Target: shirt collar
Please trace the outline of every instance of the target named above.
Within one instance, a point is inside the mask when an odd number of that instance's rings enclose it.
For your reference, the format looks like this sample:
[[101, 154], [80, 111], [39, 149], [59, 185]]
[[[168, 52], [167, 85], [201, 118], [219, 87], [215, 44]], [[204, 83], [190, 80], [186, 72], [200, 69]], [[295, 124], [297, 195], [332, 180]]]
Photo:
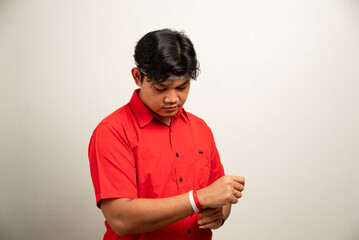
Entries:
[[183, 107], [181, 107], [175, 116], [175, 117], [180, 116], [181, 116], [187, 124], [189, 121], [189, 119], [187, 113]]
[[[152, 120], [154, 118], [158, 119], [158, 118], [155, 113], [150, 110], [142, 101], [139, 96], [140, 89], [136, 89], [133, 94], [129, 103], [130, 107], [132, 110], [141, 128], [142, 128], [149, 124]], [[177, 117], [182, 116], [185, 122], [187, 123], [189, 119], [186, 112], [183, 107], [181, 107], [174, 117]]]

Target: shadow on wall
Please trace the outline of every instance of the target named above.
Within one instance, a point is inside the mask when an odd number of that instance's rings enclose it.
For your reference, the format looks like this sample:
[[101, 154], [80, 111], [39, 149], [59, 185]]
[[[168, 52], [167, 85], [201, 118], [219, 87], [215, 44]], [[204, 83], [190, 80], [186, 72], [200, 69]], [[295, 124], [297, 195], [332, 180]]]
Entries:
[[[6, 0], [1, 0], [0, 3], [0, 32], [1, 34], [1, 30], [4, 26], [5, 25], [11, 25], [11, 21], [8, 20], [11, 18], [7, 17], [10, 13], [11, 13], [13, 8], [15, 8], [15, 5], [14, 7], [16, 1]], [[4, 20], [6, 19], [7, 21]]]

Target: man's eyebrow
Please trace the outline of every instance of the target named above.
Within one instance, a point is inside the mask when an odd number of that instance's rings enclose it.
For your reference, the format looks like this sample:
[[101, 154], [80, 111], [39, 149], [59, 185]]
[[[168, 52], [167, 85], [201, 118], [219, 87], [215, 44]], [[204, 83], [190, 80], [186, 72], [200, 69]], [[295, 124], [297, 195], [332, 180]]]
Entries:
[[[155, 85], [159, 85], [161, 87], [168, 87], [174, 84], [167, 85], [162, 83], [155, 83]], [[187, 81], [186, 81], [179, 86], [180, 87], [186, 85], [190, 80], [191, 79], [187, 79]]]
[[187, 84], [190, 80], [191, 79], [187, 79], [187, 81], [186, 81], [182, 84], [179, 86], [183, 86]]
[[166, 85], [162, 83], [154, 83], [154, 85], [157, 85], [161, 87], [166, 87], [171, 85]]

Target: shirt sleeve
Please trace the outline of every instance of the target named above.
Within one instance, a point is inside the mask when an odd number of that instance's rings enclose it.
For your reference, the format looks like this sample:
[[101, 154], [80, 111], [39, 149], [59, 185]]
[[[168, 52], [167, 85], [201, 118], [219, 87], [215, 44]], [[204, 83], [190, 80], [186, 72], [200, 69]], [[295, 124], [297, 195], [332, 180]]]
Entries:
[[133, 199], [137, 198], [137, 192], [136, 169], [135, 160], [124, 130], [120, 131], [107, 124], [100, 124], [94, 131], [89, 144], [89, 158], [92, 181], [94, 186], [97, 206], [100, 207], [100, 202], [102, 199], [117, 198], [129, 198]]
[[216, 146], [212, 132], [210, 129], [211, 135], [211, 173], [209, 179], [209, 185], [216, 181], [216, 180], [225, 175], [224, 169], [222, 163], [221, 164], [219, 153]]

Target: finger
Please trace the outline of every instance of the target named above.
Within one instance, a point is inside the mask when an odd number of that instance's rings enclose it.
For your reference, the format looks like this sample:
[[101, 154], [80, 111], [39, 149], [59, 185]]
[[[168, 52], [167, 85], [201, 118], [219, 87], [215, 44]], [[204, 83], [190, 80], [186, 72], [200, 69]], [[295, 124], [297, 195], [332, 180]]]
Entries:
[[236, 190], [234, 194], [234, 196], [238, 199], [242, 197], [242, 193], [241, 192]]
[[245, 184], [245, 178], [240, 176], [231, 176], [233, 180], [243, 185]]
[[221, 219], [217, 219], [217, 220], [210, 223], [209, 223], [202, 225], [199, 226], [200, 229], [217, 229], [221, 226], [222, 222], [222, 217]]
[[[238, 203], [238, 198], [234, 195], [233, 195], [229, 202], [230, 204], [234, 204]], [[239, 195], [238, 193], [241, 193], [239, 192], [236, 194]]]
[[222, 219], [222, 212], [217, 212], [211, 215], [207, 216], [206, 216], [198, 220], [198, 224], [201, 225], [207, 224], [218, 220], [221, 219]]
[[241, 184], [237, 182], [235, 182], [233, 183], [233, 187], [236, 191], [237, 190], [241, 192], [244, 190], [244, 185]]
[[222, 207], [218, 207], [220, 208], [208, 208], [200, 211], [198, 214], [199, 217], [203, 217], [212, 215], [218, 212], [222, 212]]

